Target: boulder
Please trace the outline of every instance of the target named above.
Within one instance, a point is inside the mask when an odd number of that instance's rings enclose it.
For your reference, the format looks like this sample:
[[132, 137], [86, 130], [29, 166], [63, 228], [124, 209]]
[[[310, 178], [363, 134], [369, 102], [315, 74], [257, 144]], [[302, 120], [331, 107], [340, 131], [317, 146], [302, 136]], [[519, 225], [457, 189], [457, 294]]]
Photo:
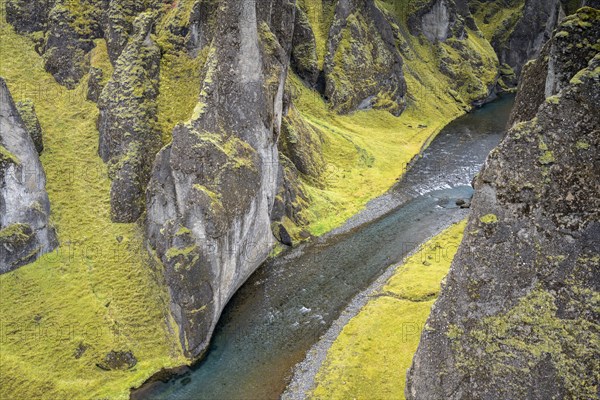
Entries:
[[55, 232], [49, 221], [50, 205], [45, 188], [46, 181], [45, 174], [32, 138], [15, 105], [4, 79], [0, 78], [0, 273], [5, 273], [32, 262], [42, 255], [54, 249], [58, 244]]

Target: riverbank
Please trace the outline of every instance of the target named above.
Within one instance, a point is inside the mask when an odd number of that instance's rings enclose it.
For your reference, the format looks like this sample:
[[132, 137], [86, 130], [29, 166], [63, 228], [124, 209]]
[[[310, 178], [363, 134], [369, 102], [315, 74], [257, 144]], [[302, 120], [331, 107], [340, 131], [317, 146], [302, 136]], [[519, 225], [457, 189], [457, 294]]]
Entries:
[[304, 359], [307, 352], [329, 328], [358, 293], [362, 293], [371, 283], [430, 238], [465, 216], [467, 211], [455, 206], [456, 199], [468, 199], [472, 193], [470, 185], [473, 176], [481, 167], [489, 152], [501, 140], [513, 101], [513, 97], [505, 97], [455, 121], [441, 131], [389, 193], [382, 215], [365, 212], [369, 221], [333, 234], [327, 234], [283, 253], [263, 265], [244, 285], [232, 299], [222, 315], [206, 359], [195, 365], [185, 375], [166, 382], [157, 382], [144, 386], [139, 398], [150, 399], [256, 398], [278, 399], [288, 384], [292, 368]]
[[410, 364], [430, 309], [440, 289], [440, 282], [447, 272], [460, 242], [466, 223], [464, 219], [431, 238], [414, 251], [399, 265], [392, 266], [365, 290], [356, 296], [329, 329], [310, 350], [304, 360], [295, 367], [291, 382], [282, 396], [283, 400], [302, 400], [308, 397], [315, 398], [403, 398], [405, 373]]

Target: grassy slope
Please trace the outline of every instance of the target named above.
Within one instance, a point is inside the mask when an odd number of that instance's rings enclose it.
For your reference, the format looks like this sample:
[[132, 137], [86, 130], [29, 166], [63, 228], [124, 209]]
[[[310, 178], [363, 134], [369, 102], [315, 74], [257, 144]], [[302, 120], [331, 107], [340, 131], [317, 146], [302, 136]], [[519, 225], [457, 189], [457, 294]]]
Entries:
[[310, 397], [320, 399], [403, 399], [406, 372], [410, 365], [432, 305], [440, 289], [440, 282], [447, 273], [462, 237], [466, 224], [466, 220], [449, 228], [422, 246], [417, 253], [407, 259], [394, 275], [389, 280], [380, 293], [371, 299], [367, 304], [344, 328], [328, 352], [327, 357], [316, 378], [316, 387]]
[[525, 3], [523, 0], [511, 0], [507, 6], [492, 4], [488, 2], [481, 3], [477, 2], [472, 4], [478, 4], [474, 11], [474, 18], [479, 28], [483, 33], [487, 40], [491, 41], [496, 33], [503, 29], [505, 24], [513, 25], [516, 18], [520, 16]]
[[[362, 111], [342, 117], [330, 111], [321, 97], [301, 84], [298, 78], [292, 76], [292, 82], [300, 96], [294, 102], [305, 119], [321, 130], [324, 143], [323, 150], [328, 167], [323, 177], [324, 188], [313, 186], [308, 183], [304, 187], [311, 197], [311, 205], [304, 215], [310, 223], [308, 230], [315, 235], [320, 235], [343, 224], [347, 219], [361, 210], [368, 201], [386, 192], [404, 172], [408, 163], [449, 122], [468, 111], [473, 100], [485, 97], [488, 85], [495, 82], [498, 64], [497, 58], [490, 44], [477, 32], [470, 31], [466, 42], [468, 50], [482, 59], [481, 66], [476, 67], [449, 44], [440, 44], [438, 49], [422, 38], [417, 38], [405, 33], [404, 71], [409, 93], [408, 107], [399, 119], [384, 111]], [[456, 69], [465, 83], [457, 86], [454, 80], [440, 73], [439, 66], [441, 54], [454, 60]], [[310, 9], [319, 9], [320, 0], [303, 0]], [[324, 43], [323, 31], [316, 29], [317, 43]], [[385, 2], [379, 4], [391, 13], [395, 9]], [[406, 32], [405, 22], [401, 22], [400, 30]], [[309, 18], [317, 12], [308, 12]], [[319, 21], [310, 21], [316, 26]]]
[[[40, 57], [34, 52], [32, 43], [2, 22], [0, 42], [0, 75], [5, 77], [15, 100], [28, 96], [33, 99], [44, 133], [45, 148], [42, 158], [48, 181], [47, 186], [52, 207], [52, 219], [58, 230], [61, 246], [58, 251], [16, 271], [0, 276], [0, 313], [2, 332], [0, 347], [0, 398], [126, 398], [129, 387], [139, 384], [160, 367], [178, 365], [184, 363], [178, 343], [168, 331], [165, 316], [167, 295], [156, 282], [148, 262], [143, 262], [140, 236], [134, 224], [111, 224], [109, 217], [109, 182], [106, 178], [106, 168], [96, 154], [98, 133], [94, 124], [98, 113], [95, 104], [85, 101], [85, 84], [71, 92], [61, 88], [43, 69]], [[96, 366], [110, 350], [132, 351], [139, 361], [132, 370], [106, 372]], [[88, 348], [79, 359], [75, 357], [76, 349], [81, 345]]]

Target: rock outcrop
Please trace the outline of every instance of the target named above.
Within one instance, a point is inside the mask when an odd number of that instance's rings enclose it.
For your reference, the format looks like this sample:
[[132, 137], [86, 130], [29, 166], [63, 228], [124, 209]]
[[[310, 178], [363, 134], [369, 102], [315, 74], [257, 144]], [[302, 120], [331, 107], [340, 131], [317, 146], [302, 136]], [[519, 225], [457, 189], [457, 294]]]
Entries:
[[[333, 109], [342, 113], [346, 113], [360, 109], [376, 108], [385, 109], [397, 116], [401, 114], [405, 107], [406, 85], [402, 69], [403, 61], [396, 44], [397, 33], [385, 14], [380, 10], [373, 0], [362, 1], [354, 0], [341, 0], [337, 2], [327, 44], [327, 50], [323, 70], [325, 78], [325, 98], [330, 101]], [[369, 47], [363, 44], [370, 43]]]
[[29, 33], [37, 31], [45, 31], [47, 27], [49, 13], [54, 5], [55, 1], [53, 0], [7, 0], [5, 5], [6, 9], [6, 16], [7, 22], [14, 26], [17, 31], [21, 33]]
[[45, 174], [41, 164], [33, 141], [15, 105], [4, 80], [0, 77], [0, 273], [4, 273], [32, 262], [42, 255], [54, 249], [58, 245], [55, 231], [49, 222], [50, 206], [45, 187]]
[[57, 0], [54, 6], [49, 13], [47, 26], [48, 30], [45, 34], [45, 42], [43, 48], [43, 55], [45, 63], [45, 69], [52, 74], [59, 83], [69, 88], [74, 88], [89, 69], [89, 52], [94, 46], [93, 39], [101, 36], [101, 31], [97, 20], [101, 11], [90, 3], [85, 8], [86, 12], [81, 16], [82, 12], [72, 0]]
[[52, 74], [59, 83], [71, 89], [77, 86], [90, 67], [89, 53], [94, 47], [94, 39], [106, 38], [110, 60], [114, 65], [126, 46], [130, 37], [134, 32], [134, 21], [139, 14], [146, 11], [156, 11], [163, 6], [163, 2], [156, 0], [141, 2], [133, 0], [106, 1], [82, 0], [9, 0], [6, 6], [7, 21], [13, 25], [18, 32], [32, 34], [32, 38], [37, 42], [36, 49], [43, 55], [46, 70]]
[[320, 72], [316, 46], [316, 39], [307, 15], [301, 7], [297, 6], [296, 10], [295, 17], [291, 58], [291, 65], [294, 71], [306, 82], [312, 87], [316, 87]]
[[190, 121], [175, 128], [172, 143], [161, 150], [156, 159], [147, 195], [147, 225], [148, 245], [165, 267], [165, 276], [171, 298], [171, 312], [179, 327], [180, 337], [186, 356], [193, 358], [200, 357], [205, 350], [221, 311], [231, 296], [270, 252], [274, 241], [270, 216], [276, 195], [279, 166], [276, 146], [285, 106], [283, 95], [291, 46], [291, 35], [279, 36], [281, 24], [294, 20], [294, 6], [286, 1], [261, 2], [237, 0], [224, 3], [218, 8], [216, 33], [211, 45], [205, 68], [201, 98]]
[[556, 31], [552, 39], [545, 44], [538, 59], [526, 64], [523, 70], [523, 77], [520, 82], [514, 110], [509, 121], [509, 125], [530, 120], [535, 117], [539, 106], [546, 98], [556, 94], [570, 83], [570, 79], [579, 71], [583, 69], [599, 50], [600, 26], [595, 19], [596, 17], [593, 9], [589, 9], [585, 12], [580, 12], [565, 18]]
[[412, 7], [418, 7], [416, 11], [411, 13], [408, 19], [409, 28], [414, 35], [422, 34], [431, 42], [444, 41], [451, 37], [462, 38], [466, 37], [465, 23], [465, 19], [472, 20], [468, 9], [463, 2], [452, 0], [433, 0], [420, 5], [415, 5]]
[[[600, 251], [598, 240], [600, 236], [600, 163], [597, 156], [600, 144], [600, 56], [598, 52], [600, 11], [585, 7], [559, 26], [549, 46], [550, 55], [539, 59], [523, 74], [521, 87], [526, 89], [531, 82], [543, 94], [546, 88], [535, 75], [545, 71], [545, 82], [552, 82], [550, 94], [534, 112], [521, 113], [517, 104], [515, 122], [499, 147], [491, 153], [482, 172], [477, 179], [472, 211], [463, 241], [422, 334], [421, 341], [407, 379], [406, 397], [410, 399], [455, 399], [470, 398], [493, 399], [597, 398], [600, 321], [598, 314]], [[530, 96], [533, 91], [522, 91], [519, 97]], [[588, 52], [581, 49], [586, 46], [585, 37], [589, 43]], [[562, 74], [548, 73], [553, 68]]]
[[474, 14], [480, 17], [478, 23], [485, 25], [489, 24], [494, 28], [489, 39], [497, 54], [500, 62], [505, 67], [502, 71], [503, 80], [507, 87], [514, 87], [518, 81], [522, 69], [526, 62], [539, 56], [539, 52], [546, 41], [550, 39], [552, 32], [565, 13], [560, 0], [511, 0], [504, 4], [493, 4], [498, 2], [490, 0], [471, 0], [469, 3]]
[[158, 95], [160, 51], [150, 38], [153, 19], [149, 13], [142, 13], [135, 21], [135, 31], [115, 64], [115, 72], [102, 92], [98, 105], [101, 113], [98, 120], [99, 140], [99, 155], [104, 161], [109, 163], [109, 172], [112, 180], [111, 193], [111, 217], [116, 222], [135, 222], [144, 210], [145, 197], [144, 195], [154, 157], [161, 145], [160, 134], [156, 126], [157, 112], [156, 99]]
[[32, 139], [37, 152], [41, 154], [43, 150], [43, 138], [42, 129], [39, 122], [33, 101], [30, 99], [25, 99], [15, 104], [20, 116], [29, 135]]

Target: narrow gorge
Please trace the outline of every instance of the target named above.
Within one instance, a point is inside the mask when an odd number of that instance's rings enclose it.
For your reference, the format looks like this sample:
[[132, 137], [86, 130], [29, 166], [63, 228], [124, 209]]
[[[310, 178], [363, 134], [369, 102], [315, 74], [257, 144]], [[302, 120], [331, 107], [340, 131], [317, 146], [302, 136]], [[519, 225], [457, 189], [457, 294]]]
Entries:
[[[0, 395], [12, 399], [76, 399], [394, 398], [429, 399], [592, 398], [598, 393], [599, 176], [598, 153], [600, 3], [588, 0], [4, 0], [0, 6]], [[444, 259], [415, 261], [426, 246], [437, 248]], [[397, 359], [376, 359], [385, 352], [403, 354]]]

